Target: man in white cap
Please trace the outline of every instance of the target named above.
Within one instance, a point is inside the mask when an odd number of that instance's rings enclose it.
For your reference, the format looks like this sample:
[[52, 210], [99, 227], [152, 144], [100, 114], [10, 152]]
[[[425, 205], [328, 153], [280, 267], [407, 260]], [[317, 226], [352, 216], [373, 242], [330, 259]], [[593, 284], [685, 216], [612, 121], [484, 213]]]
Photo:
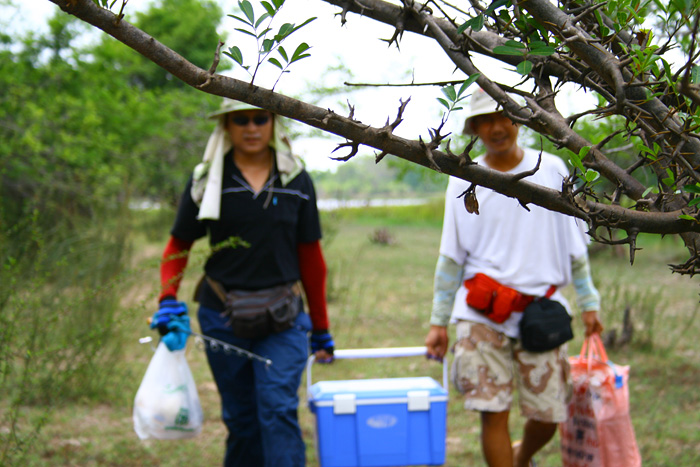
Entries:
[[[280, 118], [265, 110], [225, 98], [221, 108], [212, 115], [217, 124], [208, 142], [202, 162], [195, 169], [182, 196], [161, 265], [161, 291], [158, 310], [153, 317], [151, 327], [159, 329], [169, 350], [184, 349], [189, 332], [187, 306], [175, 298], [192, 244], [199, 238], [208, 237], [212, 252], [204, 266], [206, 278], [197, 289], [196, 299], [200, 304], [198, 319], [203, 334], [267, 358], [272, 365], [208, 346], [205, 352], [222, 400], [222, 418], [228, 430], [224, 465], [241, 467], [304, 467], [305, 448], [297, 418], [298, 399], [297, 390], [311, 348], [318, 362], [332, 361], [334, 343], [330, 333], [326, 307], [326, 267], [320, 246], [321, 230], [313, 182], [283, 136]], [[303, 285], [309, 312], [305, 314], [298, 282]]]
[[[435, 275], [433, 304], [426, 344], [430, 358], [442, 359], [448, 350], [447, 325], [456, 321], [455, 359], [452, 366], [452, 380], [465, 399], [464, 408], [481, 412], [481, 448], [488, 466], [506, 467], [533, 465], [532, 457], [553, 437], [558, 423], [565, 420], [571, 388], [566, 343], [541, 353], [523, 349], [519, 325], [525, 306], [544, 295], [570, 309], [560, 290], [573, 281], [587, 336], [603, 331], [598, 317], [600, 297], [591, 280], [585, 235], [575, 219], [531, 204], [527, 210], [516, 200], [479, 186], [475, 192], [479, 207], [478, 212], [468, 213], [461, 197], [470, 187], [469, 182], [451, 176], [447, 189], [442, 239]], [[533, 169], [541, 156], [539, 171], [524, 180], [554, 189], [561, 189], [563, 179], [568, 175], [565, 164], [555, 156], [518, 146], [518, 126], [504, 115], [496, 101], [480, 89], [473, 95], [464, 133], [479, 136], [487, 152], [475, 162], [502, 172], [517, 173]], [[521, 411], [526, 420], [522, 441], [511, 443], [508, 421], [514, 387], [519, 390]]]

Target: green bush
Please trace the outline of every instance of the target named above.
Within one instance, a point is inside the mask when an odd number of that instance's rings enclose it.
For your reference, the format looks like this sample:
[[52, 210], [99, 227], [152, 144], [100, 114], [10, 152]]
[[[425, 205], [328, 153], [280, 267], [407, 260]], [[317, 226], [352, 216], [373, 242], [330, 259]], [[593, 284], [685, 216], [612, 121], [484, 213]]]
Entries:
[[[118, 388], [127, 373], [122, 364], [123, 355], [117, 342], [121, 333], [119, 299], [127, 285], [123, 272], [128, 252], [125, 227], [98, 221], [87, 224], [79, 233], [63, 229], [47, 229], [39, 223], [40, 216], [36, 214], [0, 234], [2, 241], [0, 279], [4, 285], [0, 299], [0, 391], [3, 395], [0, 425], [10, 429], [0, 435], [0, 465], [17, 465], [33, 448], [33, 441], [51, 416], [51, 410], [71, 401], [96, 402], [119, 400], [124, 397]], [[42, 407], [42, 417], [28, 418], [22, 414], [32, 406]]]

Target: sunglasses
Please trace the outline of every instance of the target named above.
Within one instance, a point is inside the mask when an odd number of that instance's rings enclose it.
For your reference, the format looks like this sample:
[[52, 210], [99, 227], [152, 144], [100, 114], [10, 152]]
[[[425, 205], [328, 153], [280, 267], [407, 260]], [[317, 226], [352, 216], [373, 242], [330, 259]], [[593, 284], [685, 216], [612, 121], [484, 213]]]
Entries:
[[[238, 116], [234, 116], [230, 117], [230, 121], [234, 124], [238, 126], [247, 126], [251, 120], [250, 116], [240, 115]], [[267, 124], [270, 119], [270, 115], [257, 115], [252, 118], [253, 123], [257, 126], [261, 126]]]

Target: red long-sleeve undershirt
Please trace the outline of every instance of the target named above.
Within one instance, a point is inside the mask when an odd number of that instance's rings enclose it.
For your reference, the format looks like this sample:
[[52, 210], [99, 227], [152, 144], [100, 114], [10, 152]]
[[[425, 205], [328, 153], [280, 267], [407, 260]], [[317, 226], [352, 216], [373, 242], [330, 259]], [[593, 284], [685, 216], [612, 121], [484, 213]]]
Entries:
[[[327, 269], [319, 241], [298, 244], [297, 250], [301, 281], [305, 291], [309, 313], [314, 331], [328, 330], [329, 324], [326, 302], [326, 285]], [[161, 281], [161, 292], [159, 300], [169, 296], [175, 298], [188, 261], [189, 251], [193, 243], [171, 236], [164, 250], [160, 269]]]
[[175, 298], [188, 261], [188, 257], [190, 249], [193, 244], [193, 241], [185, 241], [171, 236], [163, 252], [160, 271], [161, 283], [161, 293], [159, 297], [159, 301], [168, 296]]
[[297, 250], [301, 281], [305, 291], [309, 313], [312, 323], [312, 327], [314, 331], [329, 330], [329, 322], [327, 314], [326, 297], [326, 285], [327, 269], [319, 241], [309, 243], [298, 243]]

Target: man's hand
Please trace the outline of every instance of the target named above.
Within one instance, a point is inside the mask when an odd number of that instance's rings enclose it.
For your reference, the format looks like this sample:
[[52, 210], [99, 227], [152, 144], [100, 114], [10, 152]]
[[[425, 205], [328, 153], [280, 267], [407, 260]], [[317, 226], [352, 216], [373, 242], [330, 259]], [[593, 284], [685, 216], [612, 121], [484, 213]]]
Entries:
[[426, 337], [425, 342], [427, 348], [428, 358], [434, 358], [441, 361], [447, 352], [449, 340], [447, 331], [447, 327], [443, 326], [432, 325]]
[[604, 328], [602, 324], [599, 320], [596, 311], [586, 311], [581, 314], [582, 321], [585, 327], [585, 336], [588, 337], [594, 334], [601, 334]]

